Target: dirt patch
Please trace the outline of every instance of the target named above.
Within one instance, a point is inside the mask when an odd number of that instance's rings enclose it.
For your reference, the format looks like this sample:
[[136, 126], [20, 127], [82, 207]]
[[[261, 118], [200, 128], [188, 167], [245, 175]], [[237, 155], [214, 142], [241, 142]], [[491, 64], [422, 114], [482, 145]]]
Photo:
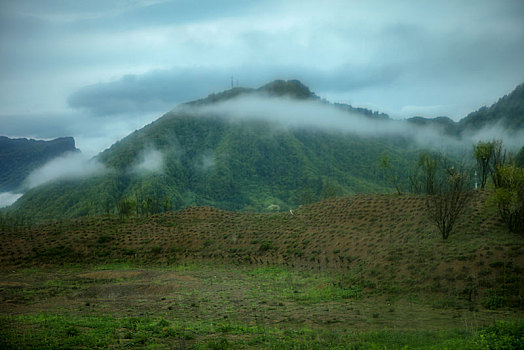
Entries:
[[27, 283], [22, 282], [6, 281], [0, 281], [0, 288], [5, 287], [30, 287], [31, 285]]
[[101, 271], [96, 271], [77, 275], [78, 277], [98, 280], [108, 279], [106, 280], [113, 279], [136, 278], [142, 276], [144, 273], [141, 271], [125, 271], [115, 270], [117, 271], [111, 270], [105, 270]]
[[111, 299], [133, 297], [146, 297], [152, 295], [168, 295], [176, 291], [180, 288], [180, 285], [168, 284], [142, 284], [138, 285], [134, 284], [123, 284], [121, 285], [108, 285], [91, 287], [77, 295], [79, 297], [100, 298], [105, 299]]

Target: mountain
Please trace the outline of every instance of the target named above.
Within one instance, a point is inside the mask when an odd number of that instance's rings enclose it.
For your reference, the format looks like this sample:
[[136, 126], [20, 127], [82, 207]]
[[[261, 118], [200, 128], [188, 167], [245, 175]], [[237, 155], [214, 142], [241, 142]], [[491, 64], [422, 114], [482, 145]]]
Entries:
[[521, 84], [514, 89], [510, 94], [499, 99], [496, 103], [489, 107], [483, 107], [476, 111], [471, 113], [460, 121], [459, 120], [458, 127], [461, 133], [469, 131], [476, 131], [483, 128], [493, 126], [499, 126], [511, 131], [524, 130], [524, 84]]
[[524, 131], [524, 83], [514, 89], [509, 95], [505, 95], [495, 103], [489, 107], [484, 106], [477, 110], [469, 114], [458, 122], [453, 121], [447, 117], [428, 118], [420, 117], [409, 118], [408, 122], [417, 125], [429, 126], [440, 129], [449, 135], [459, 137], [468, 134], [473, 134], [485, 128], [490, 128], [497, 127], [505, 130], [510, 133], [514, 133], [520, 131]]
[[[152, 123], [120, 140], [95, 158], [107, 168], [106, 173], [89, 178], [56, 182], [34, 188], [25, 194], [12, 208], [19, 214], [39, 219], [80, 216], [114, 212], [126, 201], [136, 215], [192, 206], [210, 206], [230, 210], [264, 211], [277, 208], [287, 210], [325, 198], [359, 193], [394, 192], [393, 186], [378, 167], [384, 154], [388, 157], [404, 189], [408, 189], [408, 174], [417, 167], [419, 154], [436, 142], [441, 150], [446, 147], [457, 150], [456, 159], [470, 159], [472, 140], [468, 139], [461, 143], [461, 135], [475, 126], [488, 125], [476, 114], [467, 117], [469, 121], [456, 123], [445, 117], [432, 119], [414, 118], [407, 121], [393, 120], [384, 114], [341, 104], [332, 104], [320, 98], [298, 80], [278, 80], [256, 89], [236, 87], [177, 107]], [[335, 124], [330, 128], [317, 127], [323, 123], [333, 123], [333, 112], [352, 127], [344, 129]], [[519, 93], [513, 93], [497, 102], [504, 105], [518, 105]], [[518, 115], [499, 117], [498, 122], [517, 120], [522, 117]], [[488, 110], [500, 110], [495, 104]], [[453, 135], [444, 139], [443, 134]]]
[[[165, 208], [178, 209], [189, 206], [210, 206], [231, 210], [263, 211], [269, 208], [292, 209], [300, 205], [337, 195], [392, 191], [391, 184], [384, 178], [379, 166], [382, 155], [387, 154], [407, 188], [407, 172], [416, 164], [417, 150], [408, 150], [403, 142], [386, 137], [367, 137], [340, 131], [305, 127], [284, 127], [275, 122], [257, 118], [235, 119], [200, 107], [215, 106], [239, 96], [278, 97], [286, 101], [312, 101], [326, 105], [302, 83], [293, 80], [272, 82], [258, 89], [236, 88], [188, 103], [166, 114], [154, 122], [122, 139], [96, 157], [109, 169], [106, 174], [87, 179], [61, 181], [35, 188], [26, 193], [14, 206], [18, 213], [36, 218], [72, 217], [116, 211], [119, 201], [126, 198], [134, 201], [133, 211], [160, 212]], [[362, 109], [359, 114], [367, 118], [381, 120], [388, 117]], [[347, 113], [347, 118], [354, 118], [356, 111], [352, 106], [335, 106]]]
[[29, 139], [24, 138], [12, 139], [4, 136], [0, 136], [0, 192], [11, 191], [17, 190], [30, 172], [43, 165], [48, 161], [67, 152], [75, 152], [79, 150], [75, 146], [75, 140], [71, 137], [63, 137], [48, 141]]

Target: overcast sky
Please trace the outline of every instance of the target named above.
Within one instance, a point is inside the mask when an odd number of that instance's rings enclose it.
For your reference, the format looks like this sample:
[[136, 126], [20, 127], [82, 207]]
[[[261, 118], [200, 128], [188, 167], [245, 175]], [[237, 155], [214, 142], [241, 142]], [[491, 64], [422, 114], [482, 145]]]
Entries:
[[377, 110], [398, 118], [417, 115], [430, 116], [446, 115], [456, 120], [484, 105], [489, 105], [524, 81], [524, 1], [520, 0], [357, 1], [255, 0], [233, 1], [205, 0], [101, 0], [79, 1], [57, 0], [0, 0], [0, 135], [40, 138], [74, 136], [83, 151], [93, 154], [107, 147], [117, 139], [153, 120], [180, 103], [230, 88], [231, 75], [241, 86], [257, 87], [275, 79], [299, 79], [318, 95], [329, 100]]

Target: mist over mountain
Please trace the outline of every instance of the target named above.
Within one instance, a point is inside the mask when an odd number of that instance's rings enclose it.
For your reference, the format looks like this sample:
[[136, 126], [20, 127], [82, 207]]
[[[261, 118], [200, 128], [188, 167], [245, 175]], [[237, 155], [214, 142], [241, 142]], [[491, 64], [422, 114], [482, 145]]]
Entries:
[[524, 109], [524, 84], [520, 84], [509, 94], [502, 97], [495, 103], [488, 107], [484, 106], [475, 111], [470, 113], [459, 121], [456, 122], [447, 117], [428, 118], [420, 117], [409, 118], [408, 122], [415, 125], [424, 126], [428, 126], [435, 129], [439, 129], [447, 135], [473, 140], [486, 139], [494, 139], [499, 138], [505, 140], [506, 145], [514, 149], [520, 148], [524, 142]]
[[12, 139], [4, 136], [0, 136], [0, 192], [17, 190], [21, 186], [24, 179], [34, 170], [42, 166], [50, 160], [67, 152], [77, 152], [78, 150], [75, 146], [75, 140], [71, 137], [63, 137], [48, 141], [22, 138]]
[[[81, 177], [57, 176], [58, 181], [48, 182], [27, 192], [12, 208], [19, 213], [37, 218], [71, 217], [116, 211], [120, 201], [127, 199], [132, 201], [136, 212], [155, 212], [192, 206], [210, 205], [223, 209], [261, 211], [273, 206], [289, 209], [324, 198], [364, 192], [385, 192], [394, 190], [379, 170], [380, 157], [387, 155], [398, 173], [403, 186], [407, 188], [407, 174], [415, 168], [420, 151], [440, 151], [448, 156], [463, 159], [470, 157], [472, 145], [492, 125], [474, 114], [470, 115], [467, 123], [456, 123], [447, 118], [395, 120], [384, 114], [343, 104], [333, 104], [321, 99], [298, 80], [278, 80], [256, 89], [236, 87], [179, 106], [145, 127], [132, 133], [97, 156]], [[517, 146], [522, 130], [514, 129], [510, 132], [494, 116], [489, 120], [503, 126], [492, 130], [491, 138], [512, 139]], [[514, 101], [514, 97], [501, 99], [498, 103]], [[523, 119], [521, 114], [510, 119]], [[47, 208], [41, 211], [44, 200]]]

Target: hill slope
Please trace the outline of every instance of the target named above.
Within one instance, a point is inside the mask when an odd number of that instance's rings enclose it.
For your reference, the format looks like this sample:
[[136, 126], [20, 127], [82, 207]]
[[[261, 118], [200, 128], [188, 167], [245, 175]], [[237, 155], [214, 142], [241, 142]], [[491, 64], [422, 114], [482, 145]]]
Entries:
[[4, 233], [5, 244], [0, 247], [1, 266], [25, 265], [62, 262], [96, 263], [122, 261], [142, 263], [176, 263], [207, 260], [219, 262], [262, 265], [280, 265], [304, 269], [346, 271], [355, 278], [354, 282], [370, 290], [388, 294], [415, 292], [439, 293], [465, 300], [472, 298], [483, 302], [496, 295], [505, 295], [499, 302], [514, 306], [522, 302], [518, 297], [524, 288], [523, 280], [524, 252], [523, 237], [508, 232], [500, 222], [496, 211], [485, 206], [486, 193], [477, 192], [448, 241], [443, 241], [425, 215], [426, 207], [423, 196], [361, 195], [326, 200], [291, 212], [264, 214], [230, 212], [208, 207], [188, 208], [181, 211], [122, 221], [113, 216], [78, 219]]

